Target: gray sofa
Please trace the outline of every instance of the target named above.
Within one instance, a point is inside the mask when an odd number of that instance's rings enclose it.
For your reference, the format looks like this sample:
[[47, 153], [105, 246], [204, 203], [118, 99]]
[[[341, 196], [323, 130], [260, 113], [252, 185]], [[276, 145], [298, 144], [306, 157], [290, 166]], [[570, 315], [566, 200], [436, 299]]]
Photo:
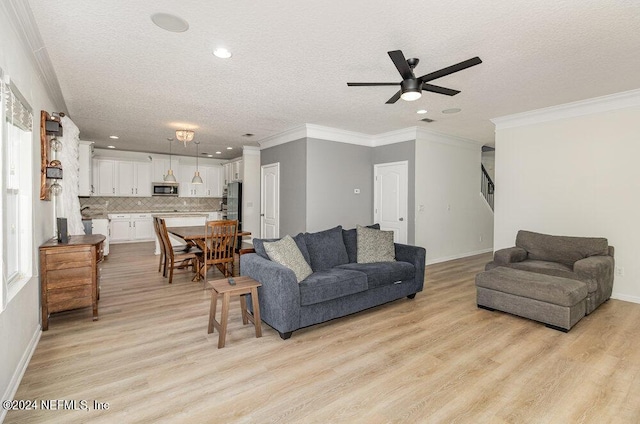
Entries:
[[295, 330], [340, 317], [405, 297], [413, 298], [423, 287], [426, 252], [424, 248], [395, 243], [395, 262], [357, 263], [357, 244], [356, 229], [344, 230], [339, 226], [328, 230], [314, 233], [301, 233], [293, 238], [305, 259], [311, 267], [313, 273], [299, 283], [291, 269], [270, 260], [265, 251], [263, 243], [270, 240], [253, 239], [256, 253], [242, 255], [240, 259], [241, 275], [251, 277], [263, 284], [258, 290], [261, 319], [280, 333], [281, 339], [288, 339]]
[[586, 298], [586, 314], [593, 312], [598, 306], [610, 298], [612, 291], [614, 275], [614, 247], [608, 245], [608, 240], [603, 238], [556, 236], [521, 230], [517, 234], [515, 246], [494, 252], [494, 260], [486, 265], [485, 270], [488, 271], [498, 267], [505, 267], [534, 273], [580, 281], [586, 284], [587, 293]]

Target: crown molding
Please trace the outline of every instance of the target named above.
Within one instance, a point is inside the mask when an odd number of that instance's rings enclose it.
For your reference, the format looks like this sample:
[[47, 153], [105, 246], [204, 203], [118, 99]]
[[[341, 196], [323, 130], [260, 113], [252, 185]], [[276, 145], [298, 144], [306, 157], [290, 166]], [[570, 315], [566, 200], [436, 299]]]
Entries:
[[435, 131], [418, 127], [416, 140], [421, 141], [427, 141], [440, 143], [468, 149], [481, 151], [482, 147], [482, 143], [474, 140]]
[[306, 125], [304, 124], [287, 130], [281, 133], [271, 136], [265, 138], [257, 142], [259, 143], [260, 149], [264, 149], [274, 147], [283, 144], [291, 142], [297, 140], [305, 138], [307, 135]]
[[374, 143], [374, 136], [368, 135], [361, 133], [311, 124], [305, 124], [307, 132], [306, 137], [338, 142], [353, 144], [370, 147], [373, 147]]
[[535, 110], [491, 119], [498, 130], [523, 126], [586, 115], [631, 107], [635, 107], [640, 106], [640, 89], [628, 91], [594, 98]]
[[259, 156], [260, 154], [260, 147], [254, 146], [243, 146], [243, 156], [246, 155]]
[[381, 146], [403, 142], [417, 139], [417, 133], [418, 127], [411, 127], [403, 129], [384, 133], [373, 136], [373, 147]]
[[58, 112], [63, 112], [67, 113], [66, 103], [60, 87], [58, 79], [37, 26], [28, 2], [23, 0], [5, 0], [3, 3], [9, 17], [25, 48], [32, 53], [31, 58], [37, 70], [41, 76], [45, 87]]
[[278, 134], [259, 141], [260, 149], [264, 149], [304, 138], [311, 138], [357, 145], [369, 147], [375, 147], [393, 144], [420, 139], [455, 145], [468, 148], [476, 149], [481, 149], [482, 143], [473, 140], [441, 133], [418, 127], [411, 127], [379, 134], [375, 135], [371, 135], [334, 128], [321, 126], [312, 124], [304, 124]]

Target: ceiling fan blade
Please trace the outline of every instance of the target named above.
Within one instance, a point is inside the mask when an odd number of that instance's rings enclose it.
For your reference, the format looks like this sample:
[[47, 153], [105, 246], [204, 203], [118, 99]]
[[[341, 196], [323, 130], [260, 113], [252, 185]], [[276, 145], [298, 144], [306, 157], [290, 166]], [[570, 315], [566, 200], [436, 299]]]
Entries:
[[348, 86], [395, 86], [400, 85], [400, 83], [347, 83]]
[[453, 96], [461, 92], [458, 90], [451, 89], [434, 85], [426, 83], [423, 83], [422, 88], [422, 90], [446, 95], [451, 96]]
[[430, 81], [462, 70], [482, 63], [482, 61], [479, 57], [475, 57], [459, 63], [419, 77], [418, 79], [424, 82]]
[[399, 100], [400, 98], [402, 93], [400, 89], [399, 91], [386, 102], [386, 104], [393, 104]]
[[388, 54], [392, 60], [397, 69], [404, 80], [407, 79], [411, 79], [416, 78], [412, 70], [409, 66], [406, 60], [404, 55], [400, 49], [395, 51], [389, 51]]

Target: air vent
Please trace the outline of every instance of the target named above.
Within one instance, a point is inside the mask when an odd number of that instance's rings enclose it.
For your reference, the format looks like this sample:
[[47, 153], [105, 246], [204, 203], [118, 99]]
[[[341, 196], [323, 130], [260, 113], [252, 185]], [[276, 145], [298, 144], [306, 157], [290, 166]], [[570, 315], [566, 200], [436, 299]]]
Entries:
[[429, 123], [435, 122], [435, 120], [428, 118], [424, 118], [420, 120], [427, 123]]

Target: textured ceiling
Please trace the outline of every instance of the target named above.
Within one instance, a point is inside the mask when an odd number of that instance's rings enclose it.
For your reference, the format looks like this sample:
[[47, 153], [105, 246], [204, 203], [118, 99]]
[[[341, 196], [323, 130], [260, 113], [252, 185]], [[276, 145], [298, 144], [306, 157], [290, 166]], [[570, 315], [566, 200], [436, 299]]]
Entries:
[[[495, 133], [490, 118], [640, 88], [640, 4], [639, 0], [433, 1], [327, 0], [305, 1], [279, 0], [260, 1], [168, 0], [144, 1], [117, 0], [28, 0], [56, 73], [71, 117], [81, 130], [81, 139], [94, 140], [99, 148], [111, 144], [126, 150], [165, 152], [175, 128], [193, 128], [201, 144], [200, 152], [224, 151], [223, 158], [238, 157], [241, 145], [257, 145], [258, 140], [307, 123], [372, 134], [418, 126], [492, 145]], [[419, 101], [384, 104], [397, 87], [347, 87], [346, 82], [399, 82], [401, 78], [386, 52], [398, 49], [421, 60], [415, 72], [418, 76], [479, 55], [482, 64], [431, 82], [462, 91], [455, 97], [425, 92]], [[175, 14], [189, 22], [189, 30], [181, 33], [166, 32], [153, 24], [149, 16], [159, 12]], [[225, 61], [212, 55], [213, 48], [224, 45], [234, 54]], [[456, 107], [463, 109], [459, 114], [445, 115], [441, 110]], [[426, 116], [436, 121], [428, 124], [419, 121]], [[427, 115], [415, 114], [422, 108], [429, 110]], [[111, 134], [120, 135], [120, 140], [109, 140]], [[246, 133], [256, 134], [250, 139], [241, 136]]]

